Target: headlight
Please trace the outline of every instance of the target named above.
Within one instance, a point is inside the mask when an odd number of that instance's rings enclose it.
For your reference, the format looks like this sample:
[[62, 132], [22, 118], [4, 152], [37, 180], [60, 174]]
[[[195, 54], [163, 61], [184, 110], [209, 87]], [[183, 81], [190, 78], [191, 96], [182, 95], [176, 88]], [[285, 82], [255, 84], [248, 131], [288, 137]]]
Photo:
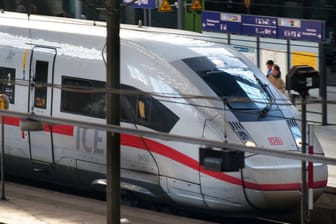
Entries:
[[245, 146], [250, 147], [256, 147], [256, 144], [252, 141], [247, 141], [243, 144], [245, 144]]
[[290, 129], [295, 141], [298, 148], [299, 150], [302, 146], [302, 143], [301, 132], [299, 128], [297, 127], [290, 127]]
[[299, 128], [296, 121], [293, 119], [289, 119], [288, 118], [287, 123], [289, 127], [295, 142], [298, 149], [299, 149], [303, 146], [302, 145], [301, 130]]
[[248, 132], [244, 130], [240, 130], [235, 132], [237, 133], [237, 134], [241, 140], [244, 144], [245, 146], [252, 147], [256, 147], [256, 145], [254, 141], [253, 141], [251, 136], [247, 133]]

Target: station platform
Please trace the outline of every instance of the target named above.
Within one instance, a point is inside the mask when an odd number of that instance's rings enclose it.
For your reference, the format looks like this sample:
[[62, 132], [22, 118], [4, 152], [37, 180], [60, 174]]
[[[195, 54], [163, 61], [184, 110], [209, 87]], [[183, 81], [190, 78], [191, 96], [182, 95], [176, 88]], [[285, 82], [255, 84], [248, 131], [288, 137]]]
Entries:
[[[82, 197], [70, 194], [66, 194], [54, 191], [18, 184], [11, 182], [6, 182], [5, 188], [6, 200], [0, 200], [0, 224], [61, 224], [102, 224], [106, 223], [106, 202], [85, 197]], [[139, 224], [184, 224], [188, 223], [199, 224], [209, 224], [209, 222], [182, 217], [143, 209], [125, 206], [121, 206], [121, 219], [130, 221], [124, 223]]]
[[[327, 100], [331, 102], [335, 102], [335, 103], [327, 103], [327, 121], [328, 125], [324, 126], [318, 125], [318, 123], [322, 122], [322, 107], [320, 103], [315, 103], [309, 104], [308, 102], [307, 109], [307, 122], [313, 122], [316, 124], [315, 129], [315, 134], [324, 151], [326, 157], [336, 158], [336, 149], [335, 145], [336, 127], [336, 87], [328, 86], [327, 89]], [[327, 186], [330, 188], [336, 188], [336, 165], [328, 165], [328, 182]], [[297, 108], [300, 110], [301, 105], [297, 105]]]
[[[328, 125], [324, 126], [318, 125], [322, 120], [322, 105], [318, 103], [307, 104], [307, 121], [316, 124], [315, 129], [314, 129], [316, 138], [321, 145], [324, 151], [326, 157], [336, 158], [335, 135], [336, 137], [336, 87], [328, 86], [327, 89], [327, 100], [332, 103], [327, 103], [327, 121]], [[311, 213], [311, 223], [335, 224], [336, 222], [336, 165], [328, 165], [328, 180], [327, 187], [324, 194], [314, 203], [314, 209]], [[297, 108], [300, 110], [301, 105], [297, 105]]]
[[[86, 197], [77, 196], [72, 194], [61, 193], [56, 191], [19, 184], [6, 181], [6, 200], [0, 200], [0, 224], [16, 224], [20, 223], [29, 224], [93, 224], [103, 224], [107, 223], [106, 218], [106, 202]], [[125, 206], [121, 205], [121, 217], [125, 223], [134, 224], [190, 224], [216, 224], [212, 222], [195, 219], [157, 212], [149, 210]], [[336, 216], [336, 189], [327, 187], [326, 191], [314, 204], [314, 209], [311, 214], [311, 224], [335, 224], [334, 219]]]

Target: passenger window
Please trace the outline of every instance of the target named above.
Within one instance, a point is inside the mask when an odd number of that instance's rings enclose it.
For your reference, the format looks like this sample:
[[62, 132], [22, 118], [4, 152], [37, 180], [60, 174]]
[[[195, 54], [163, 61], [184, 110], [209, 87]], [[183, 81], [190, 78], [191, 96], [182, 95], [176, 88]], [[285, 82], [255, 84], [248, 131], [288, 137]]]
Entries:
[[168, 108], [156, 99], [133, 87], [125, 85], [121, 85], [121, 88], [128, 90], [133, 94], [127, 94], [121, 95], [120, 99], [121, 113], [121, 121], [126, 123], [137, 124], [157, 131], [169, 133], [175, 125], [180, 118]]
[[36, 68], [35, 79], [35, 85], [34, 102], [34, 106], [40, 108], [46, 108], [47, 94], [48, 74], [48, 69], [49, 63], [46, 61], [36, 61], [36, 65], [35, 70]]
[[14, 104], [15, 94], [15, 75], [16, 71], [14, 68], [0, 67], [0, 92], [1, 94], [5, 94], [8, 98], [11, 104]]
[[105, 83], [100, 81], [67, 77], [63, 76], [62, 79], [61, 109], [62, 112], [65, 112], [94, 117], [101, 118], [105, 118], [105, 91], [97, 91], [101, 88], [105, 88]]
[[[160, 102], [154, 98], [133, 87], [121, 84], [121, 89], [127, 90], [131, 92], [131, 94], [122, 94], [120, 97], [120, 119], [122, 122], [141, 125], [157, 131], [168, 132], [172, 129], [179, 119], [180, 118], [176, 115]], [[63, 76], [62, 79], [61, 107], [61, 111], [64, 112], [100, 118], [105, 118], [106, 111], [105, 110], [105, 91], [96, 91], [100, 88], [105, 88], [105, 82]]]

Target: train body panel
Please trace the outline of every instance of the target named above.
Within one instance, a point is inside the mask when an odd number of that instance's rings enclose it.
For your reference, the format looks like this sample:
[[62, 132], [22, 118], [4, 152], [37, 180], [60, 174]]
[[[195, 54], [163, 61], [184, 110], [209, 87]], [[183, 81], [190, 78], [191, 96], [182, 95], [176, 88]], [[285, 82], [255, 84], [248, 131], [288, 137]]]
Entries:
[[[155, 131], [212, 140], [299, 152], [300, 128], [295, 119], [298, 113], [293, 106], [279, 104], [288, 101], [280, 92], [273, 88], [261, 72], [241, 55], [227, 46], [211, 42], [201, 35], [180, 31], [124, 26], [121, 30], [121, 90], [126, 93], [120, 96], [121, 112], [121, 126], [140, 130]], [[10, 110], [61, 118], [105, 124], [105, 27], [100, 22], [95, 26], [89, 21], [37, 16], [31, 16], [29, 20], [22, 14], [4, 12], [0, 16], [0, 65], [1, 93], [7, 94], [10, 100]], [[295, 206], [300, 198], [300, 162], [255, 154], [246, 153], [244, 160], [245, 167], [231, 171], [212, 170], [201, 164], [201, 145], [163, 140], [125, 134], [121, 134], [121, 188], [168, 202], [216, 211], [252, 211], [257, 208], [268, 209], [280, 209]], [[104, 131], [62, 124], [56, 125], [44, 124], [43, 131], [20, 131], [20, 118], [6, 116], [6, 148], [10, 173], [80, 187], [96, 187], [104, 183], [106, 158], [106, 135]], [[327, 170], [325, 164], [314, 164], [314, 186], [317, 196], [327, 183]], [[211, 165], [222, 165], [219, 158], [210, 157]], [[215, 154], [223, 149], [213, 149], [211, 153]], [[316, 152], [322, 153], [319, 147]]]

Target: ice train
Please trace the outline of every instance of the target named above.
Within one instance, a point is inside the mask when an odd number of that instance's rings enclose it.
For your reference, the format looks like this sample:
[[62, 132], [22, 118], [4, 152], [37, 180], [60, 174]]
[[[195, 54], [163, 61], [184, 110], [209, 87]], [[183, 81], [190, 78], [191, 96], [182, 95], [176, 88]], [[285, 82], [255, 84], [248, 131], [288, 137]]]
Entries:
[[[295, 118], [299, 115], [295, 107], [278, 102], [287, 102], [286, 97], [272, 86], [258, 68], [229, 46], [208, 40], [201, 35], [187, 32], [125, 25], [120, 31], [121, 43], [121, 89], [139, 94], [122, 95], [120, 99], [121, 109], [121, 126], [141, 130], [147, 130], [246, 145], [300, 152], [300, 127]], [[38, 16], [7, 12], [1, 12], [0, 17], [0, 91], [8, 96], [11, 111], [15, 111], [75, 120], [106, 123], [104, 92], [89, 90], [105, 88], [105, 55], [106, 29], [104, 25], [90, 21]], [[257, 209], [270, 209], [274, 210], [295, 207], [301, 198], [301, 162], [259, 154], [245, 153], [242, 167], [223, 169], [225, 162], [219, 149], [204, 149], [199, 145], [137, 136], [129, 134], [121, 134], [121, 188], [174, 204], [212, 211], [248, 212]], [[56, 125], [44, 124], [44, 131], [21, 131], [19, 117], [5, 116], [5, 128], [6, 165], [8, 173], [66, 185], [89, 188], [105, 177], [106, 135], [103, 131], [63, 124]], [[327, 183], [327, 165], [314, 162], [314, 196], [319, 197]], [[221, 101], [212, 99], [244, 98], [244, 101]], [[314, 153], [323, 154], [322, 148], [317, 145]]]

